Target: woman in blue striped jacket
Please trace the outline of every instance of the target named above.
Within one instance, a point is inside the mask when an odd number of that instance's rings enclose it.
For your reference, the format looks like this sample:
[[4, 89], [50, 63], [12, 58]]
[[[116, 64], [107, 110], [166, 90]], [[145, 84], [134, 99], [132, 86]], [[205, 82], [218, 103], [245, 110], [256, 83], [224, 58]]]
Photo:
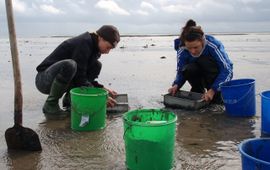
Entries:
[[233, 76], [233, 65], [225, 51], [223, 44], [214, 37], [209, 35], [205, 35], [201, 27], [200, 26], [196, 26], [196, 22], [192, 20], [188, 20], [186, 24], [183, 28], [179, 39], [174, 42], [178, 42], [175, 47], [177, 51], [177, 71], [176, 78], [173, 83], [171, 88], [167, 89], [173, 96], [183, 85], [187, 80], [191, 86], [191, 91], [194, 92], [203, 93], [203, 99], [210, 102], [216, 103], [220, 103], [222, 102], [219, 89], [219, 85], [223, 82], [231, 80]]

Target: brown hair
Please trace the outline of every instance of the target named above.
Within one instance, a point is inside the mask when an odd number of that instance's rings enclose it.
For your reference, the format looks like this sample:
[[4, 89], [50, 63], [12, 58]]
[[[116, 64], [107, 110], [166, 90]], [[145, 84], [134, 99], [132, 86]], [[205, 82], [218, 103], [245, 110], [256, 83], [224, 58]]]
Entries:
[[111, 25], [103, 25], [103, 26], [99, 28], [96, 32], [97, 34], [105, 40], [109, 42], [113, 47], [114, 48], [115, 48], [117, 44], [120, 40], [120, 35], [118, 30], [115, 26]]
[[189, 41], [187, 42], [198, 40], [202, 40], [204, 36], [204, 33], [201, 27], [196, 25], [196, 22], [193, 20], [191, 19], [187, 21], [185, 26], [182, 29], [181, 36], [180, 34], [180, 39], [182, 43], [181, 42], [181, 46], [184, 46], [185, 41]]

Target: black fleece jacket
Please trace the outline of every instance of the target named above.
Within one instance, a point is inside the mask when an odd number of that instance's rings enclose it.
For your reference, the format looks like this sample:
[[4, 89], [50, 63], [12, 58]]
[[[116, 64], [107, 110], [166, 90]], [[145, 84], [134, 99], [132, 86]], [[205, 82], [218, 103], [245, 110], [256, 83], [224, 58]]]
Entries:
[[98, 46], [98, 37], [97, 35], [93, 33], [86, 32], [82, 34], [67, 40], [63, 42], [47, 57], [42, 61], [40, 65], [38, 65], [36, 69], [39, 73], [45, 70], [50, 66], [55, 63], [62, 60], [69, 59], [73, 59], [77, 64], [77, 72], [73, 80], [75, 86], [88, 86], [90, 83], [87, 78], [87, 74], [91, 65], [97, 60], [98, 60], [101, 54], [100, 54]]

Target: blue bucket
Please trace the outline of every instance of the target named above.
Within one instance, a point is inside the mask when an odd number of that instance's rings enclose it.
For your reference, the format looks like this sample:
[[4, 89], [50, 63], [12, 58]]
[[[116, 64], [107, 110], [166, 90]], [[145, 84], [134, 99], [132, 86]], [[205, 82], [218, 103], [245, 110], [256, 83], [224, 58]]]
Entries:
[[250, 139], [246, 140], [241, 143], [240, 143], [238, 147], [241, 154], [242, 164], [242, 170], [256, 170], [254, 169], [263, 170], [269, 170], [270, 168], [270, 153], [269, 155], [270, 147], [270, 139], [268, 138], [256, 138], [254, 139]]
[[265, 91], [261, 93], [261, 132], [262, 134], [267, 136], [270, 135], [270, 91]]
[[244, 117], [249, 116], [254, 116], [256, 112], [255, 91], [255, 80], [253, 79], [235, 79], [237, 80], [233, 80], [226, 82], [225, 82], [220, 85], [221, 91], [222, 96], [225, 107], [226, 113], [230, 116]]

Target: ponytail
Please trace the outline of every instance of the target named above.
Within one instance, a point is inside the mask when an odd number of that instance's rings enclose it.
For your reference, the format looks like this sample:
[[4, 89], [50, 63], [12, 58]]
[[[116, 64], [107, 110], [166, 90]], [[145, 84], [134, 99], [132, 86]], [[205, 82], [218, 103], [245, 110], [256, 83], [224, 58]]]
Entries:
[[184, 29], [189, 27], [196, 26], [196, 22], [194, 20], [190, 19], [191, 20], [188, 20], [186, 24], [183, 28]]
[[181, 36], [180, 34], [180, 39], [182, 43], [181, 42], [181, 46], [185, 46], [185, 41], [189, 41], [202, 40], [204, 36], [204, 33], [201, 27], [199, 26], [197, 26], [196, 22], [193, 20], [191, 19], [187, 21], [186, 24], [182, 29]]

